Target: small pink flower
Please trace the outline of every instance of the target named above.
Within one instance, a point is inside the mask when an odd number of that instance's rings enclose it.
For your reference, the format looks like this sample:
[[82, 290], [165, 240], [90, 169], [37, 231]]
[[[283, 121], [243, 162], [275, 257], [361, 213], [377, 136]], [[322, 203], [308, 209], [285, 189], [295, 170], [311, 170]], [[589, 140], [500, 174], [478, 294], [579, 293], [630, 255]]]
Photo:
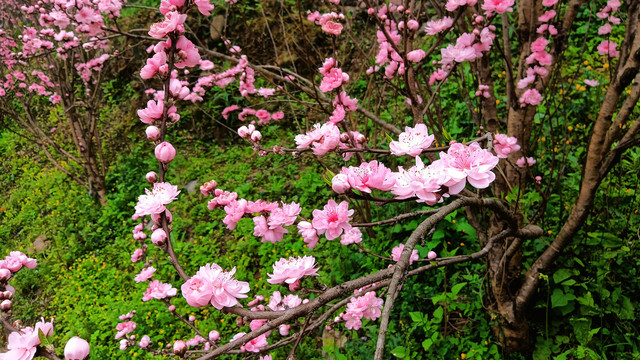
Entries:
[[150, 338], [148, 335], [144, 335], [141, 339], [139, 345], [142, 349], [146, 349], [152, 343]]
[[319, 87], [320, 91], [324, 92], [328, 92], [335, 89], [339, 87], [344, 83], [349, 82], [349, 76], [340, 69], [338, 68], [332, 68], [324, 77]]
[[175, 296], [177, 293], [177, 289], [173, 288], [171, 284], [166, 284], [161, 282], [157, 280], [154, 280], [149, 283], [149, 288], [145, 291], [142, 301], [148, 301], [153, 298], [158, 299], [162, 299]]
[[505, 134], [496, 134], [494, 142], [494, 149], [496, 153], [499, 158], [506, 158], [509, 153], [518, 151], [520, 149], [520, 145], [517, 145], [517, 139], [514, 137], [510, 137]]
[[375, 160], [368, 163], [364, 162], [358, 167], [343, 168], [340, 173], [347, 176], [347, 180], [351, 188], [367, 193], [371, 193], [372, 188], [384, 191], [388, 191], [392, 189], [395, 183], [395, 174], [393, 173], [381, 163], [379, 163]]
[[323, 25], [322, 26], [322, 31], [323, 31], [328, 34], [337, 36], [340, 35], [343, 28], [342, 24], [332, 21], [328, 21]]
[[150, 36], [157, 39], [161, 39], [165, 37], [168, 33], [173, 32], [177, 30], [180, 32], [184, 32], [184, 28], [183, 24], [187, 18], [187, 14], [181, 14], [176, 11], [172, 11], [165, 14], [165, 20], [159, 23], [152, 24], [149, 31]]
[[614, 42], [607, 40], [605, 40], [599, 44], [597, 49], [600, 55], [605, 56], [603, 55], [607, 55], [613, 58], [619, 57], [620, 53], [617, 49], [616, 51], [617, 44]]
[[527, 89], [520, 98], [519, 100], [521, 104], [521, 106], [525, 106], [525, 104], [536, 106], [542, 103], [543, 99], [541, 94], [539, 93], [537, 89]]
[[449, 28], [453, 25], [453, 20], [451, 17], [445, 16], [445, 17], [439, 20], [433, 21], [428, 21], [425, 28], [427, 35], [435, 35]]
[[595, 87], [599, 85], [599, 82], [596, 80], [589, 79], [585, 79], [584, 82], [587, 85], [591, 87]]
[[306, 221], [302, 221], [297, 224], [299, 234], [303, 237], [303, 241], [309, 245], [307, 246], [311, 249], [315, 248], [319, 239], [317, 231], [314, 228], [312, 224]]
[[211, 300], [211, 303], [216, 309], [220, 310], [225, 307], [230, 307], [240, 304], [237, 300], [239, 298], [246, 298], [245, 293], [249, 292], [250, 288], [249, 283], [236, 280], [233, 277], [236, 271], [235, 266], [231, 271], [227, 272], [223, 271], [216, 263], [212, 264], [208, 264], [200, 268], [200, 269], [196, 275], [209, 282], [213, 289]]
[[521, 167], [525, 167], [526, 165], [530, 166], [533, 166], [536, 162], [536, 160], [532, 157], [524, 158], [526, 157], [520, 157], [516, 162], [517, 166]]
[[[404, 248], [404, 244], [400, 244], [392, 249], [392, 259], [397, 262], [400, 258]], [[418, 251], [414, 249], [410, 257], [409, 262], [410, 266], [415, 261], [419, 259], [418, 252]]]
[[392, 141], [389, 146], [392, 154], [397, 155], [395, 156], [407, 155], [415, 157], [421, 154], [421, 152], [429, 147], [434, 142], [434, 135], [429, 135], [426, 125], [422, 124], [417, 124], [414, 128], [406, 127], [404, 132], [400, 133], [398, 141]]
[[295, 258], [291, 257], [288, 259], [282, 258], [273, 265], [274, 274], [267, 274], [271, 278], [267, 280], [270, 284], [278, 284], [284, 282], [288, 284], [292, 284], [304, 276], [318, 276], [317, 272], [320, 268], [314, 268], [315, 264], [315, 258], [311, 256], [304, 256]]
[[211, 4], [210, 0], [194, 0], [194, 3], [197, 7], [199, 12], [205, 16], [209, 16], [211, 11], [216, 7], [212, 4]]
[[421, 61], [425, 58], [426, 54], [422, 49], [419, 49], [411, 51], [407, 54], [407, 59], [411, 62], [416, 63]]
[[156, 270], [154, 267], [150, 266], [151, 267], [144, 268], [139, 274], [135, 276], [135, 280], [137, 284], [138, 283], [146, 281], [151, 278]]
[[132, 321], [127, 321], [129, 322], [120, 323], [116, 326], [116, 330], [118, 330], [118, 332], [115, 337], [115, 339], [118, 339], [130, 333], [136, 329], [136, 323]]
[[341, 237], [340, 243], [343, 245], [348, 245], [356, 243], [360, 243], [362, 240], [362, 234], [360, 229], [356, 227], [353, 227], [353, 228], [349, 230], [344, 232], [344, 233]]
[[514, 0], [485, 0], [481, 8], [486, 11], [489, 15], [493, 12], [500, 14], [507, 12], [512, 12], [513, 10], [512, 6], [514, 5]]
[[253, 217], [254, 225], [254, 231], [253, 235], [262, 238], [261, 242], [270, 242], [275, 244], [277, 242], [282, 241], [284, 234], [289, 232], [282, 225], [272, 226], [267, 226], [267, 221], [264, 216]]
[[317, 209], [312, 212], [313, 216], [312, 224], [319, 234], [325, 234], [328, 240], [332, 240], [338, 238], [344, 231], [352, 229], [349, 223], [352, 219], [348, 217], [353, 216], [354, 210], [348, 210], [348, 204], [345, 200], [338, 205], [335, 201], [331, 199], [328, 204], [324, 206], [324, 210], [319, 210]]

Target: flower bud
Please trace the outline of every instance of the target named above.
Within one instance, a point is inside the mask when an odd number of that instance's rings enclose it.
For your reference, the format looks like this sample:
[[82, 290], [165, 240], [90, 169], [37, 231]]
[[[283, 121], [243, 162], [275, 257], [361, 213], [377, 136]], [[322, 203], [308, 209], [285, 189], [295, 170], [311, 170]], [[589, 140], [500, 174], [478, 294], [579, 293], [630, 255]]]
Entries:
[[172, 161], [176, 155], [176, 151], [174, 147], [168, 142], [162, 142], [156, 146], [155, 151], [155, 155], [158, 160], [162, 163], [168, 163]]
[[181, 340], [179, 340], [175, 342], [173, 346], [173, 353], [176, 355], [181, 356], [185, 354], [187, 349], [187, 346], [185, 342]]
[[151, 171], [146, 174], [146, 179], [149, 183], [154, 184], [157, 180], [157, 174], [153, 171]]
[[345, 193], [345, 192], [351, 188], [351, 187], [348, 182], [348, 178], [346, 174], [338, 174], [333, 177], [332, 182], [332, 188], [336, 193], [341, 194]]
[[164, 245], [167, 237], [166, 232], [162, 229], [156, 229], [152, 234], [151, 236], [151, 240], [153, 244], [157, 246], [161, 246]]
[[153, 141], [157, 140], [160, 136], [160, 130], [155, 126], [148, 126], [146, 130], [146, 135], [148, 139], [148, 140]]
[[433, 260], [437, 258], [437, 254], [433, 251], [429, 251], [428, 254], [427, 258], [430, 260]]
[[215, 342], [219, 340], [220, 339], [220, 335], [218, 331], [213, 330], [211, 331], [210, 331], [208, 336], [210, 341]]
[[170, 305], [168, 308], [168, 309], [170, 312], [174, 312], [176, 308], [174, 305]]
[[284, 324], [283, 324], [279, 326], [279, 332], [281, 336], [287, 336], [289, 333], [290, 325]]
[[13, 293], [12, 292], [7, 290], [7, 291], [2, 292], [2, 298], [7, 299], [12, 299], [13, 295]]
[[6, 269], [0, 269], [0, 281], [5, 280], [7, 280], [11, 278], [12, 273], [10, 270]]
[[189, 315], [189, 320], [190, 322], [194, 322], [196, 319], [196, 317], [192, 315], [190, 317]]
[[144, 335], [141, 339], [139, 346], [144, 349], [145, 348], [146, 348], [152, 343], [149, 336], [148, 335]]
[[121, 351], [123, 351], [127, 349], [128, 345], [128, 340], [124, 339], [120, 340], [120, 345], [119, 347]]
[[11, 310], [12, 306], [12, 302], [10, 300], [6, 299], [0, 303], [0, 310], [5, 311], [7, 311]]
[[83, 360], [87, 358], [90, 351], [90, 347], [88, 342], [80, 337], [74, 336], [67, 343], [64, 349], [64, 355], [66, 360]]
[[296, 291], [300, 289], [301, 287], [301, 280], [299, 279], [293, 283], [289, 284], [289, 290], [292, 291]]
[[257, 142], [261, 140], [262, 138], [262, 136], [260, 132], [258, 131], [254, 131], [251, 135], [251, 140], [255, 142]]
[[237, 132], [240, 137], [243, 138], [247, 138], [250, 134], [250, 132], [247, 126], [241, 126], [238, 130]]
[[412, 19], [407, 22], [407, 27], [411, 30], [417, 30], [419, 28], [419, 24], [418, 21]]
[[244, 325], [244, 321], [243, 321], [242, 317], [238, 317], [236, 320], [236, 324], [238, 327], [242, 327]]

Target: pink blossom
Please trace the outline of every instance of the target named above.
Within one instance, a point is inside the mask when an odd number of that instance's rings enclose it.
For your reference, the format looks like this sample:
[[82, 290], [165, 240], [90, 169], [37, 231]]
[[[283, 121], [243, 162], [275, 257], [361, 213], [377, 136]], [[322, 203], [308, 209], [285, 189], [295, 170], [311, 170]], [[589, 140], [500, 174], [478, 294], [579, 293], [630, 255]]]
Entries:
[[610, 34], [612, 30], [612, 25], [609, 23], [606, 24], [602, 26], [598, 29], [598, 33], [599, 35], [603, 35]]
[[425, 58], [426, 54], [422, 49], [418, 49], [416, 50], [410, 51], [407, 55], [407, 60], [416, 63], [421, 61]]
[[391, 171], [382, 164], [375, 160], [368, 163], [364, 162], [358, 167], [343, 168], [341, 174], [347, 175], [347, 180], [351, 188], [370, 194], [372, 189], [378, 189], [384, 191], [390, 190], [395, 185], [395, 175]]
[[473, 186], [480, 189], [486, 188], [495, 178], [495, 174], [491, 171], [497, 164], [499, 159], [488, 151], [481, 148], [478, 143], [474, 142], [468, 146], [458, 143], [451, 145], [447, 153], [441, 152], [440, 157], [450, 176], [455, 180], [459, 179], [460, 183], [449, 188], [452, 194], [457, 193], [463, 189], [466, 180]]
[[211, 4], [210, 0], [194, 0], [194, 4], [198, 7], [198, 12], [199, 10], [202, 15], [209, 16], [211, 11], [216, 7], [212, 4]]
[[499, 158], [506, 158], [509, 153], [517, 151], [520, 149], [520, 145], [517, 145], [517, 139], [514, 137], [510, 137], [505, 134], [496, 134], [494, 141], [494, 149], [496, 153]]
[[357, 297], [352, 297], [342, 318], [346, 321], [345, 325], [347, 329], [358, 330], [361, 326], [361, 320], [363, 317], [369, 319], [374, 320], [380, 317], [383, 304], [383, 300], [376, 297], [374, 292], [370, 291], [363, 296]]
[[211, 299], [211, 303], [216, 309], [220, 310], [225, 307], [230, 307], [240, 304], [237, 300], [239, 298], [246, 298], [245, 293], [249, 292], [250, 288], [249, 283], [236, 280], [233, 277], [236, 271], [235, 266], [231, 271], [227, 272], [223, 271], [221, 267], [214, 263], [202, 266], [196, 275], [199, 276], [212, 285], [213, 291]]
[[429, 84], [430, 86], [434, 84], [436, 82], [434, 81], [439, 81], [444, 80], [447, 76], [448, 73], [445, 71], [441, 69], [439, 69], [432, 73], [429, 79]]
[[443, 165], [443, 161], [436, 161], [426, 168], [420, 157], [416, 157], [416, 165], [407, 171], [403, 167], [399, 167], [399, 171], [396, 179], [396, 183], [391, 191], [394, 195], [398, 195], [397, 199], [406, 199], [412, 197], [418, 197], [418, 202], [424, 202], [431, 206], [439, 200], [442, 185], [454, 185], [459, 183], [451, 179]]
[[231, 105], [233, 106], [229, 106], [224, 109], [223, 110], [221, 114], [222, 115], [224, 119], [226, 119], [228, 118], [228, 114], [231, 112], [239, 109], [238, 105]]
[[259, 142], [262, 138], [262, 136], [260, 132], [256, 130], [257, 131], [252, 132], [250, 138], [251, 141], [255, 143]]
[[209, 304], [213, 295], [213, 284], [201, 275], [202, 267], [200, 271], [181, 286], [181, 291], [183, 296], [189, 305], [195, 307], [201, 307]]
[[546, 47], [548, 44], [548, 40], [543, 37], [538, 37], [536, 40], [531, 43], [530, 48], [532, 52], [538, 52], [545, 51]]
[[135, 276], [135, 280], [137, 284], [138, 283], [146, 281], [151, 278], [156, 270], [154, 267], [150, 266], [151, 267], [144, 268], [139, 274]]
[[525, 167], [526, 165], [531, 166], [533, 166], [536, 162], [536, 160], [532, 157], [524, 158], [526, 157], [521, 157], [516, 161], [516, 165], [520, 167]]
[[131, 257], [131, 261], [134, 263], [138, 261], [142, 258], [143, 253], [144, 253], [142, 249], [137, 249], [132, 253]]
[[159, 72], [161, 67], [167, 63], [167, 57], [165, 52], [163, 50], [147, 60], [146, 64], [141, 70], [140, 75], [142, 79], [150, 79], [154, 76]]
[[187, 14], [181, 14], [176, 11], [172, 11], [165, 14], [164, 22], [156, 23], [152, 24], [149, 31], [149, 35], [154, 38], [158, 39], [162, 39], [169, 33], [177, 30], [182, 33], [184, 30], [183, 24], [187, 18]]
[[512, 12], [513, 10], [512, 6], [514, 5], [514, 0], [485, 0], [481, 8], [486, 11], [489, 15], [493, 12], [500, 14], [507, 12]]
[[[404, 248], [404, 244], [400, 244], [392, 249], [392, 258], [395, 262], [399, 261]], [[419, 260], [418, 251], [414, 249], [411, 254], [409, 261], [410, 266], [413, 262]]]
[[224, 208], [226, 215], [222, 222], [227, 225], [227, 229], [234, 230], [238, 221], [244, 216], [247, 204], [247, 202], [244, 198], [239, 200], [233, 200], [226, 206]]
[[607, 55], [610, 57], [614, 58], [619, 57], [620, 53], [617, 49], [616, 51], [617, 44], [614, 42], [608, 40], [604, 40], [606, 41], [602, 41], [598, 46], [597, 49], [600, 55], [605, 56], [603, 55]]
[[342, 24], [329, 20], [321, 27], [324, 32], [328, 34], [337, 36], [340, 35], [343, 28]]
[[262, 238], [262, 242], [268, 242], [274, 243], [282, 241], [284, 234], [289, 232], [281, 225], [274, 226], [272, 227], [267, 225], [267, 221], [264, 216], [258, 216], [253, 218], [255, 226], [253, 235]]
[[477, 2], [477, 0], [448, 0], [445, 6], [446, 10], [452, 12], [456, 10], [459, 7], [467, 5], [468, 6], [474, 6]]
[[64, 351], [64, 355], [66, 360], [83, 360], [87, 358], [90, 352], [90, 347], [88, 342], [80, 337], [74, 336], [69, 340], [65, 346]]
[[548, 10], [542, 15], [537, 19], [542, 22], [547, 22], [554, 18], [556, 16], [556, 12], [553, 10]]
[[200, 55], [197, 49], [193, 43], [184, 36], [181, 36], [176, 43], [177, 54], [177, 59], [175, 64], [175, 67], [180, 69], [186, 67], [193, 67], [199, 64], [201, 59]]
[[449, 28], [453, 25], [453, 18], [446, 16], [444, 18], [434, 21], [427, 21], [425, 30], [428, 35], [435, 35]]
[[[241, 346], [241, 351], [256, 352], [256, 353], [260, 351], [260, 349], [268, 345], [267, 338], [268, 333], [259, 336], [253, 339]], [[233, 337], [232, 341], [237, 339], [245, 335], [247, 333], [239, 333]]]
[[314, 228], [312, 224], [306, 221], [302, 221], [297, 224], [299, 234], [303, 237], [303, 241], [309, 245], [307, 246], [311, 249], [315, 248], [319, 239], [317, 231]]
[[340, 69], [338, 68], [332, 68], [324, 77], [319, 87], [320, 91], [324, 92], [328, 92], [333, 90], [339, 87], [344, 83], [349, 82], [349, 76]]
[[155, 153], [156, 157], [160, 162], [165, 164], [170, 162], [174, 159], [176, 152], [175, 148], [168, 142], [165, 141], [157, 145], [155, 149]]
[[336, 175], [332, 178], [332, 188], [336, 193], [341, 194], [345, 193], [345, 192], [351, 188], [350, 183], [349, 185], [348, 176], [345, 174], [341, 173]]
[[266, 212], [270, 213], [278, 208], [278, 202], [268, 202], [260, 199], [255, 202], [251, 201], [248, 202], [245, 210], [246, 213], [261, 213]]
[[294, 308], [302, 304], [303, 303], [302, 299], [298, 296], [293, 294], [289, 294], [282, 299], [282, 304], [284, 305], [288, 308]]
[[599, 82], [596, 80], [589, 79], [585, 79], [584, 82], [587, 85], [591, 87], [595, 87], [599, 85]]
[[362, 234], [360, 229], [356, 227], [351, 228], [351, 229], [344, 232], [341, 237], [340, 243], [343, 245], [348, 245], [356, 243], [360, 243], [362, 240]]
[[428, 254], [427, 258], [430, 260], [433, 260], [437, 258], [437, 256], [436, 252], [432, 251], [429, 251]]
[[120, 323], [116, 326], [116, 330], [118, 330], [118, 332], [115, 337], [115, 339], [118, 339], [132, 332], [136, 329], [136, 323], [132, 321], [127, 321], [129, 322]]
[[314, 268], [315, 264], [315, 258], [311, 256], [304, 256], [295, 258], [291, 257], [288, 259], [282, 258], [273, 265], [273, 274], [267, 274], [271, 278], [267, 280], [270, 284], [278, 284], [284, 282], [288, 284], [292, 284], [304, 276], [318, 276], [317, 272], [320, 268]]
[[282, 225], [290, 226], [294, 223], [298, 215], [301, 211], [300, 204], [293, 202], [291, 204], [287, 204], [283, 203], [281, 207], [278, 207], [273, 210], [269, 217], [268, 223], [270, 227], [274, 227]]
[[138, 202], [135, 208], [136, 210], [135, 217], [154, 214], [160, 214], [166, 210], [166, 205], [177, 199], [177, 195], [181, 192], [177, 190], [177, 187], [165, 182], [166, 183], [155, 183], [152, 191], [145, 188], [146, 195], [142, 195], [138, 198]]
[[34, 333], [33, 328], [25, 328], [18, 332], [13, 332], [9, 334], [7, 344], [8, 352], [0, 354], [0, 359], [5, 360], [32, 360], [37, 350], [37, 347], [40, 343], [37, 332]]
[[167, 297], [174, 297], [177, 293], [177, 289], [173, 288], [171, 284], [167, 284], [159, 282], [158, 280], [154, 280], [149, 283], [148, 289], [145, 292], [142, 299], [144, 301], [148, 301], [153, 298], [158, 299], [163, 299]]
[[423, 150], [428, 148], [434, 142], [434, 135], [429, 135], [426, 125], [422, 124], [417, 124], [414, 128], [406, 127], [404, 132], [400, 133], [398, 141], [392, 141], [389, 146], [392, 154], [397, 155], [395, 156], [407, 155], [415, 157], [421, 154]]
[[559, 1], [557, 0], [543, 0], [542, 3], [543, 6], [550, 7], [554, 5]]
[[543, 100], [542, 96], [538, 91], [537, 89], [527, 89], [520, 98], [519, 100], [523, 107], [526, 103], [527, 104], [534, 106], [538, 105], [543, 102], [541, 101]]
[[332, 240], [338, 238], [344, 231], [352, 229], [349, 223], [352, 219], [348, 217], [353, 215], [354, 210], [348, 210], [348, 204], [345, 200], [338, 205], [335, 201], [331, 199], [328, 204], [324, 206], [324, 210], [319, 210], [317, 209], [312, 212], [313, 216], [312, 224], [319, 234], [325, 234], [328, 240]]

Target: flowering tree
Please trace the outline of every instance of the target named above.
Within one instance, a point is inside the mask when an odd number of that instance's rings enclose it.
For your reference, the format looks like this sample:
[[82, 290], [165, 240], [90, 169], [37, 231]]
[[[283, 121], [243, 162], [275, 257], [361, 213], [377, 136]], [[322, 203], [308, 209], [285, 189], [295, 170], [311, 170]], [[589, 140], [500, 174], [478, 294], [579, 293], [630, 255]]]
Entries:
[[[140, 76], [149, 83], [152, 98], [138, 114], [154, 147], [159, 169], [145, 175], [152, 187], [139, 197], [132, 219], [140, 221], [132, 233], [139, 246], [130, 260], [143, 263], [135, 281], [150, 283], [141, 300], [164, 302], [171, 313], [193, 330], [193, 339], [175, 341], [170, 349], [154, 348], [147, 333], [136, 336], [135, 310], [121, 316], [116, 328], [121, 350], [136, 346], [154, 353], [206, 360], [225, 354], [256, 353], [269, 360], [268, 351], [291, 344], [290, 359], [305, 336], [324, 325], [360, 329], [363, 318], [379, 322], [375, 359], [382, 359], [393, 306], [402, 299], [402, 289], [407, 278], [441, 267], [487, 258], [492, 311], [500, 316], [503, 345], [510, 351], [522, 351], [528, 344], [526, 313], [541, 279], [583, 225], [598, 187], [627, 148], [638, 145], [638, 121], [629, 121], [640, 95], [640, 39], [637, 35], [639, 4], [607, 0], [596, 14], [601, 40], [595, 51], [609, 72], [598, 79], [583, 79], [585, 86], [598, 87], [601, 82], [608, 84], [597, 116], [591, 124], [588, 150], [581, 162], [583, 175], [578, 197], [556, 237], [526, 269], [521, 253], [524, 242], [543, 236], [543, 229], [535, 224], [545, 212], [550, 193], [562, 172], [554, 169], [561, 160], [554, 155], [538, 158], [534, 144], [538, 114], [553, 108], [563, 63], [582, 61], [566, 56], [565, 47], [584, 1], [532, 0], [460, 0], [390, 3], [366, 0], [349, 9], [337, 0], [327, 1], [320, 10], [312, 9], [292, 28], [303, 33], [316, 26], [331, 42], [329, 55], [315, 60], [319, 71], [307, 76], [294, 65], [291, 69], [253, 61], [229, 38], [224, 40], [229, 56], [207, 48], [187, 24], [196, 17], [209, 16], [217, 8], [208, 0], [162, 0], [159, 9], [164, 19], [152, 25], [148, 33], [155, 41]], [[243, 198], [212, 179], [200, 187], [211, 211], [224, 211], [226, 228], [232, 232], [240, 221], [253, 221], [255, 241], [277, 243], [296, 230], [310, 251], [304, 256], [279, 259], [268, 276], [275, 289], [267, 302], [262, 295], [251, 296], [249, 279], [235, 279], [236, 268], [225, 269], [214, 262], [199, 265], [199, 271], [188, 275], [173, 248], [171, 203], [179, 199], [180, 191], [168, 181], [176, 150], [169, 141], [171, 126], [179, 120], [180, 106], [201, 101], [210, 87], [225, 87], [235, 82], [249, 106], [231, 105], [220, 114], [225, 119], [236, 113], [239, 120], [249, 122], [236, 131], [260, 156], [313, 156], [325, 165], [335, 197], [317, 210], [295, 202]], [[312, 255], [315, 248], [336, 239], [343, 245], [389, 262], [389, 268], [371, 269], [369, 274], [331, 287], [312, 280], [323, 268]], [[478, 252], [442, 258], [433, 250], [422, 260], [415, 247], [434, 233], [438, 223], [457, 210], [464, 210], [478, 237]], [[287, 109], [270, 106], [287, 98], [317, 111], [306, 119], [320, 119], [290, 141], [269, 146], [259, 127], [287, 118]], [[182, 296], [191, 308], [212, 307], [236, 319], [238, 326], [249, 326], [223, 344], [218, 331], [195, 327], [195, 319], [182, 316], [171, 299]], [[446, 128], [446, 105], [441, 91], [453, 81], [460, 83], [461, 96], [476, 130], [465, 141], [452, 139]], [[419, 224], [405, 242], [390, 250], [391, 258], [369, 251], [366, 243], [376, 241], [366, 229], [416, 218]], [[373, 31], [371, 48], [358, 50], [360, 61], [350, 61], [339, 45], [355, 28], [358, 15], [367, 19], [365, 29]], [[419, 204], [430, 208], [398, 214], [391, 218], [376, 219], [372, 208], [397, 203]], [[154, 279], [156, 270], [150, 254], [165, 254], [180, 280]], [[374, 90], [388, 88], [395, 96], [372, 100], [369, 94], [357, 99], [352, 84], [361, 79]], [[540, 204], [532, 209], [521, 207], [521, 197], [528, 191], [540, 193]], [[379, 115], [383, 106], [398, 112], [388, 120]], [[215, 72], [213, 60], [222, 60], [231, 66]], [[553, 170], [544, 177], [536, 165], [543, 162]], [[495, 68], [505, 69], [505, 79], [494, 77]], [[145, 224], [151, 227], [149, 247]], [[227, 10], [232, 11], [235, 3], [228, 0]], [[506, 107], [497, 105], [506, 97]], [[382, 134], [391, 138], [387, 146]]]
[[71, 179], [84, 187], [104, 205], [106, 199], [105, 175], [108, 162], [103, 153], [100, 118], [101, 103], [103, 99], [102, 84], [113, 70], [109, 61], [121, 54], [115, 47], [124, 47], [126, 43], [117, 41], [123, 36], [119, 33], [117, 19], [123, 6], [120, 1], [103, 0], [99, 1], [47, 1], [32, 4], [15, 1], [3, 1], [0, 5], [0, 20], [3, 24], [0, 34], [0, 106], [2, 126], [24, 137], [38, 146], [50, 162]]

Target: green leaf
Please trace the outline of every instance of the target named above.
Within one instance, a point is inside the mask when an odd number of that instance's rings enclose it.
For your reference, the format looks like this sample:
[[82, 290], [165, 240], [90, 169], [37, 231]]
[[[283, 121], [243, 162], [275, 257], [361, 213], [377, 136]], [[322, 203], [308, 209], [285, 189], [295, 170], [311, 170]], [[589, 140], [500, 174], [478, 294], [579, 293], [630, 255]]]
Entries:
[[555, 283], [558, 284], [562, 283], [565, 280], [571, 277], [573, 274], [570, 270], [566, 269], [560, 269], [554, 273], [553, 278]]
[[462, 282], [455, 285], [451, 288], [451, 292], [455, 297], [467, 283], [466, 282]]
[[573, 328], [576, 339], [580, 344], [585, 345], [591, 340], [590, 329], [591, 331], [591, 326], [592, 322], [590, 318], [580, 318], [578, 319], [570, 319], [569, 321]]
[[433, 315], [435, 323], [439, 323], [441, 322], [443, 317], [444, 311], [442, 307], [438, 307], [434, 312]]
[[424, 314], [420, 312], [410, 312], [410, 316], [413, 322], [423, 322], [424, 318]]
[[400, 358], [402, 359], [408, 356], [409, 354], [409, 350], [405, 347], [399, 346], [397, 347], [391, 351], [392, 355], [398, 358]]
[[560, 289], [556, 288], [551, 296], [552, 306], [552, 308], [562, 307], [568, 305], [570, 300], [571, 301], [572, 301], [576, 299], [575, 295], [571, 294], [566, 294]]

